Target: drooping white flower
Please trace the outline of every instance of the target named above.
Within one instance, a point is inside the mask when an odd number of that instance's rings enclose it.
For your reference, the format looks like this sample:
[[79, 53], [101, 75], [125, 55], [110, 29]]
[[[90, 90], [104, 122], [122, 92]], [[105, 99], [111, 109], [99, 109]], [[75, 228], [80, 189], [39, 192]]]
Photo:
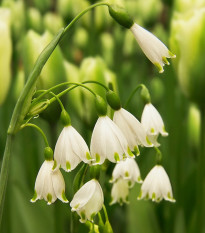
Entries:
[[157, 141], [158, 135], [160, 134], [163, 136], [168, 136], [168, 134], [165, 129], [164, 123], [159, 113], [154, 106], [150, 103], [149, 103], [145, 105], [142, 115], [141, 120], [141, 122], [142, 124], [145, 129], [149, 139], [155, 146], [159, 146], [160, 145]]
[[142, 198], [151, 199], [154, 201], [158, 202], [164, 199], [171, 202], [175, 202], [175, 199], [173, 198], [172, 189], [169, 178], [166, 172], [162, 166], [160, 165], [156, 165], [148, 174], [145, 179], [141, 187], [141, 191], [139, 196], [138, 199], [144, 199]]
[[129, 146], [132, 151], [139, 151], [138, 149], [138, 145], [149, 147], [153, 146], [153, 145], [149, 140], [148, 138], [145, 130], [141, 123], [130, 113], [124, 109], [122, 108], [121, 108], [117, 111], [115, 111], [113, 118], [113, 120], [118, 126], [121, 130], [126, 138]]
[[160, 73], [161, 73], [164, 71], [163, 67], [165, 64], [169, 65], [169, 63], [167, 60], [167, 58], [175, 58], [176, 56], [170, 52], [166, 46], [155, 36], [151, 33], [137, 24], [136, 23], [130, 28], [136, 39], [139, 45], [149, 60], [158, 68]]
[[90, 163], [91, 159], [88, 147], [86, 143], [80, 134], [70, 125], [65, 127], [64, 127], [57, 141], [55, 148], [54, 155], [55, 165], [53, 169], [56, 168], [58, 169], [60, 165], [64, 170], [68, 172], [76, 168], [77, 165], [82, 161], [85, 163]]
[[70, 204], [72, 211], [76, 211], [80, 217], [81, 217], [80, 222], [84, 223], [87, 219], [92, 221], [94, 216], [100, 211], [103, 205], [104, 201], [104, 197], [102, 189], [98, 181], [94, 179], [92, 179], [83, 185], [75, 194]]
[[128, 181], [128, 183], [129, 187], [133, 187], [133, 186], [135, 182], [142, 183], [141, 177], [140, 175], [140, 171], [138, 166], [135, 160], [136, 159], [131, 158], [127, 158], [125, 161], [121, 161], [117, 164], [116, 165], [114, 169], [112, 174], [112, 178], [110, 182], [114, 183], [115, 182], [119, 179], [123, 179]]
[[53, 171], [52, 168], [54, 164], [54, 162], [52, 159], [51, 161], [45, 160], [40, 169], [37, 176], [35, 184], [35, 192], [33, 197], [30, 202], [35, 202], [39, 199], [43, 199], [48, 202], [48, 206], [49, 205], [56, 201], [57, 198], [61, 200], [62, 202], [67, 203], [68, 201], [65, 195], [65, 184], [64, 179], [59, 169]]
[[110, 205], [111, 205], [118, 202], [121, 206], [124, 203], [130, 203], [128, 202], [129, 188], [128, 181], [121, 178], [117, 180], [113, 185], [111, 192], [111, 196], [112, 200], [111, 199]]
[[134, 156], [131, 152], [126, 139], [121, 131], [115, 123], [107, 116], [103, 116], [99, 117], [94, 128], [91, 139], [91, 157], [95, 159], [95, 163], [98, 164], [102, 164], [106, 158], [112, 162], [114, 163], [118, 162], [122, 160], [126, 157], [134, 157]]

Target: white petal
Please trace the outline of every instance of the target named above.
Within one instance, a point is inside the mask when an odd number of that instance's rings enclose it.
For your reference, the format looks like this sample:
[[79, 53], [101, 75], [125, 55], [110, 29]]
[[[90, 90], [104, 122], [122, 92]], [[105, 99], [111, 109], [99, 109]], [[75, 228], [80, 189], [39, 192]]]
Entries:
[[159, 70], [159, 72], [163, 72], [163, 68], [164, 64], [169, 64], [166, 58], [173, 58], [175, 57], [168, 49], [158, 38], [148, 31], [140, 26], [136, 24], [134, 24], [131, 28], [131, 30], [135, 37], [139, 45], [149, 60], [154, 64], [158, 66]]
[[60, 200], [65, 203], [69, 202], [68, 201], [65, 197], [64, 195], [65, 193], [65, 182], [63, 176], [60, 171], [61, 170], [57, 170], [53, 172], [52, 173], [52, 182], [55, 194], [59, 200]]
[[[54, 153], [54, 158], [58, 164], [57, 169], [59, 165], [66, 171], [70, 171], [76, 168], [77, 165], [81, 162], [81, 158], [85, 156], [86, 156], [86, 152], [82, 149], [86, 149], [89, 154], [89, 151], [83, 139], [79, 134], [72, 126], [67, 126], [69, 127], [64, 127], [57, 141]], [[88, 162], [85, 158], [83, 161]]]
[[128, 158], [124, 161], [121, 161], [117, 164], [116, 165], [113, 171], [112, 178], [112, 182], [114, 182], [120, 178], [125, 179], [131, 182], [130, 186], [133, 186], [135, 182], [141, 183], [142, 182], [141, 180], [140, 171], [138, 166], [136, 162], [133, 158]]
[[115, 183], [114, 183], [112, 188], [111, 193], [112, 200], [110, 204], [111, 205], [117, 202], [120, 202], [118, 203], [123, 204], [123, 202], [128, 203], [127, 199], [128, 199], [129, 192], [129, 188], [128, 183], [126, 180], [120, 179]]
[[77, 211], [77, 212], [81, 217], [81, 222], [85, 222], [88, 218], [88, 220], [92, 220], [91, 217], [99, 212], [102, 207], [104, 200], [104, 198], [101, 186], [97, 180], [93, 179], [83, 185], [77, 192], [74, 196], [72, 202], [71, 200], [70, 206], [72, 207], [72, 211]]
[[99, 118], [94, 128], [93, 133], [91, 139], [91, 155], [94, 159], [95, 158], [97, 153], [100, 157], [100, 162], [99, 160], [98, 162], [96, 158], [96, 163], [101, 164], [104, 162], [105, 158], [106, 158], [112, 162], [117, 162], [117, 156], [119, 160], [123, 160], [123, 155], [129, 156], [127, 152], [128, 148], [128, 144], [120, 129], [118, 127], [109, 117], [105, 116], [103, 117], [99, 117]]
[[141, 187], [141, 195], [139, 199], [145, 198], [148, 193], [150, 199], [151, 199], [154, 201], [159, 201], [163, 198], [172, 202], [174, 202], [175, 201], [173, 197], [172, 190], [171, 186], [170, 181], [167, 174], [164, 169], [161, 165], [156, 165], [148, 174], [145, 179]]
[[114, 115], [113, 120], [118, 126], [121, 130], [126, 138], [128, 142], [130, 148], [133, 152], [136, 146], [141, 145], [148, 147], [153, 146], [151, 143], [148, 143], [146, 132], [141, 124], [132, 114], [125, 110], [126, 109], [121, 108], [120, 110], [116, 111], [115, 111]]
[[93, 179], [84, 184], [75, 194], [72, 201], [71, 200], [70, 206], [71, 206], [73, 211], [81, 209], [84, 205], [86, 205], [89, 200], [90, 200], [93, 195], [94, 191], [95, 193], [96, 181]]
[[[91, 157], [95, 159], [96, 159], [96, 163], [101, 164], [103, 163], [106, 157], [105, 136], [106, 138], [106, 128], [107, 126], [105, 122], [104, 117], [99, 117], [96, 123], [92, 134], [90, 147], [91, 153]], [[99, 158], [96, 158], [96, 154], [97, 156]]]
[[157, 139], [160, 132], [162, 136], [167, 136], [168, 134], [165, 130], [164, 124], [162, 119], [159, 113], [154, 106], [150, 103], [149, 103], [145, 105], [142, 115], [141, 120], [141, 122], [144, 128], [145, 129], [149, 139], [155, 146], [159, 146], [161, 144], [158, 144]]

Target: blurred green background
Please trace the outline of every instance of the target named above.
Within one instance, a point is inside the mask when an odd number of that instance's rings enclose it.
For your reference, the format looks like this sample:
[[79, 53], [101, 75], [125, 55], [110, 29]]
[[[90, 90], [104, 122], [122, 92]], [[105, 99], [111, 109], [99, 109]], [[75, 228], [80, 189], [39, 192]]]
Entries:
[[[163, 118], [166, 128], [169, 133], [168, 137], [159, 139], [163, 156], [163, 165], [170, 178], [176, 203], [162, 202], [158, 204], [147, 201], [137, 201], [140, 187], [137, 183], [130, 191], [129, 200], [131, 204], [120, 206], [116, 204], [109, 207], [111, 185], [108, 181], [111, 175], [114, 164], [109, 164], [106, 173], [102, 172], [100, 181], [102, 185], [109, 217], [115, 233], [194, 233], [197, 219], [197, 165], [200, 143], [200, 114], [198, 106], [205, 105], [205, 79], [203, 70], [204, 66], [205, 55], [205, 5], [204, 1], [195, 0], [125, 0], [107, 1], [117, 3], [124, 6], [137, 23], [152, 32], [166, 44], [177, 57], [175, 61], [171, 60], [171, 65], [165, 67], [165, 72], [160, 75], [154, 66], [143, 54], [130, 31], [123, 28], [113, 21], [104, 5], [89, 12], [72, 27], [50, 58], [43, 70], [37, 86], [38, 89], [45, 89], [64, 81], [74, 81], [78, 82], [90, 79], [99, 81], [105, 84], [112, 82], [115, 90], [119, 93], [122, 103], [125, 103], [133, 89], [140, 83], [144, 83], [150, 90], [153, 105], [157, 108]], [[3, 0], [0, 6], [0, 21], [4, 22], [5, 27], [0, 25], [0, 68], [0, 160], [3, 155], [7, 130], [13, 109], [24, 84], [39, 54], [60, 28], [65, 26], [81, 11], [96, 1], [76, 0], [16, 0]], [[39, 134], [29, 127], [18, 133], [16, 137], [10, 167], [9, 178], [2, 224], [0, 232], [5, 233], [21, 233], [70, 232], [70, 219], [71, 211], [69, 206], [58, 201], [49, 207], [44, 200], [33, 204], [29, 201], [32, 196], [37, 173], [43, 161], [43, 141]], [[84, 137], [89, 145], [93, 127], [97, 118], [92, 96], [84, 91], [77, 89], [62, 99], [71, 117], [73, 125]], [[60, 111], [57, 104], [48, 108], [45, 112], [35, 119], [35, 123], [43, 128], [53, 148], [63, 126], [59, 122]], [[143, 179], [155, 164], [154, 149], [142, 148], [141, 155], [137, 159]], [[127, 109], [140, 120], [144, 104], [137, 93], [129, 105]], [[69, 200], [73, 198], [72, 183], [74, 177], [81, 165], [70, 173], [62, 172], [66, 182], [66, 193]], [[88, 232], [88, 228], [79, 222], [76, 227], [76, 232]], [[98, 94], [105, 95], [104, 90], [93, 84], [89, 84]]]

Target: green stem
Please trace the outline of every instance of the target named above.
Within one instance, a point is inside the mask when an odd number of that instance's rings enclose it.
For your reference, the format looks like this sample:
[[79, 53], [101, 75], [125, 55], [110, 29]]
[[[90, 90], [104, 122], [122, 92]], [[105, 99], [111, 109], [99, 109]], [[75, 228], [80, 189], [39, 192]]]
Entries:
[[0, 224], [1, 226], [2, 214], [3, 216], [3, 211], [5, 196], [5, 192], [7, 184], [8, 178], [9, 169], [9, 165], [11, 154], [13, 144], [14, 136], [15, 135], [12, 135], [8, 134], [7, 137], [5, 149], [3, 159], [1, 168], [0, 181]]
[[[56, 96], [60, 97], [63, 96], [65, 94], [75, 88], [79, 86], [80, 86], [86, 89], [91, 92], [94, 96], [96, 96], [95, 92], [94, 92], [89, 88], [82, 84], [72, 83], [77, 86], [74, 86], [63, 91]], [[51, 102], [49, 104], [53, 103], [55, 101], [55, 97], [51, 98], [49, 101]]]
[[104, 204], [103, 205], [103, 211], [105, 216], [105, 220], [108, 221], [109, 221], [109, 220], [106, 208]]
[[49, 144], [46, 136], [41, 128], [36, 125], [31, 123], [26, 123], [28, 124], [24, 124], [21, 126], [21, 130], [22, 129], [26, 127], [32, 127], [38, 130], [42, 136], [44, 140], [46, 148], [47, 147], [49, 147]]
[[[75, 88], [80, 86], [86, 89], [91, 92], [95, 97], [97, 95], [89, 88], [82, 83], [69, 82], [65, 82], [60, 84], [59, 84], [43, 92], [43, 93], [33, 100], [32, 105], [35, 105], [36, 101], [37, 102], [47, 94], [54, 90], [54, 89], [69, 85], [75, 85], [72, 87], [67, 89], [56, 95], [58, 98]], [[52, 100], [56, 98], [53, 98], [49, 101], [54, 102], [54, 100]]]
[[156, 152], [156, 162], [159, 166], [161, 164], [162, 160], [162, 154], [160, 150], [156, 147], [154, 147], [154, 148]]
[[111, 4], [104, 2], [100, 2], [102, 3], [97, 3], [92, 5], [86, 9], [84, 10], [76, 16], [66, 28], [65, 27], [64, 34], [68, 31], [70, 27], [72, 27], [73, 24], [87, 12], [92, 9], [96, 7], [104, 5], [108, 6]]
[[57, 95], [52, 92], [49, 93], [54, 96], [54, 97], [58, 102], [60, 106], [62, 111], [65, 110], [65, 109], [62, 102], [61, 101]]
[[84, 84], [91, 83], [97, 84], [101, 86], [107, 91], [109, 91], [109, 88], [103, 84], [97, 81], [92, 80], [88, 80], [88, 81], [81, 82]]
[[125, 102], [125, 107], [126, 109], [128, 105], [137, 91], [141, 88], [146, 88], [147, 89], [145, 85], [143, 84], [138, 84], [140, 85], [136, 85], [138, 86], [133, 90], [128, 99], [126, 103]]
[[205, 210], [205, 109], [203, 106], [201, 109], [201, 128], [200, 135], [201, 133], [200, 142], [200, 149], [198, 157], [198, 174], [197, 187], [198, 185], [197, 192], [197, 211], [196, 232], [200, 233], [204, 232], [205, 228], [204, 220]]
[[35, 64], [33, 69], [28, 78], [28, 80], [15, 106], [10, 123], [8, 130], [7, 142], [6, 145], [2, 164], [0, 178], [1, 183], [0, 190], [0, 224], [1, 222], [1, 218], [3, 210], [4, 202], [4, 198], [6, 190], [7, 181], [9, 168], [9, 163], [11, 152], [11, 148], [13, 136], [18, 132], [27, 113], [30, 107], [32, 98], [35, 88], [37, 80], [45, 64], [56, 47], [65, 34], [74, 23], [82, 16], [88, 11], [93, 8], [98, 6], [105, 5], [109, 6], [109, 3], [98, 3], [89, 7], [76, 16], [71, 22], [65, 29], [61, 29], [58, 33], [54, 38], [42, 52], [39, 56]]

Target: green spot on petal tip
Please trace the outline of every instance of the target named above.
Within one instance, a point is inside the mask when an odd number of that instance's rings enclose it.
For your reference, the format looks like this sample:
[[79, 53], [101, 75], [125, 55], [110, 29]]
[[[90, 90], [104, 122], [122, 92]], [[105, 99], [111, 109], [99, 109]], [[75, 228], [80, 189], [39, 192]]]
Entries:
[[68, 201], [65, 194], [65, 191], [63, 191], [62, 194], [62, 198], [65, 203], [68, 203]]
[[86, 158], [87, 160], [91, 160], [92, 159], [90, 153], [88, 152], [86, 152]]
[[129, 172], [127, 170], [125, 173], [125, 177], [129, 177]]
[[71, 170], [71, 165], [69, 161], [67, 161], [66, 164], [66, 168], [67, 170]]
[[35, 202], [37, 198], [37, 193], [35, 189], [34, 193], [33, 198], [32, 196], [31, 202]]
[[115, 152], [114, 157], [115, 161], [117, 162], [121, 161], [120, 160], [119, 156], [117, 152]]
[[170, 64], [167, 59], [166, 57], [162, 57], [162, 60], [164, 64], [169, 65], [170, 65]]
[[168, 51], [169, 54], [171, 58], [176, 58], [176, 55], [174, 54], [170, 51]]
[[52, 170], [56, 170], [55, 169], [57, 166], [57, 162], [58, 161], [54, 160], [54, 164]]
[[159, 64], [161, 63], [154, 63], [154, 64], [157, 68], [159, 71], [159, 73], [163, 73], [164, 71], [163, 67]]
[[96, 163], [99, 163], [100, 161], [100, 155], [96, 153], [95, 157], [96, 159]]
[[52, 203], [52, 196], [49, 192], [47, 195], [47, 199], [49, 205], [50, 204]]
[[138, 157], [140, 154], [140, 152], [138, 146], [135, 146], [134, 148], [134, 152]]

